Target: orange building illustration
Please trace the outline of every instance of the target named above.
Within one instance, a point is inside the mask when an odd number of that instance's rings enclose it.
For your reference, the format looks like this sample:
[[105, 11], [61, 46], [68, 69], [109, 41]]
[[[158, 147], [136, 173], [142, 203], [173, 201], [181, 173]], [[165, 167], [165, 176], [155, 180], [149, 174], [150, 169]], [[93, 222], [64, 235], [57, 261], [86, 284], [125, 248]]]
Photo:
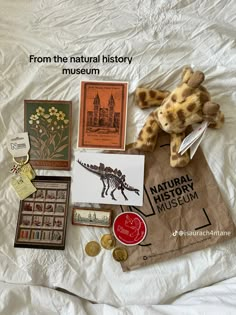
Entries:
[[98, 93], [97, 94], [94, 98], [93, 103], [93, 107], [94, 107], [93, 111], [87, 111], [87, 127], [97, 127], [114, 128], [119, 129], [120, 123], [120, 112], [115, 112], [115, 101], [113, 95], [111, 94], [109, 99], [107, 105], [105, 106], [102, 104]]

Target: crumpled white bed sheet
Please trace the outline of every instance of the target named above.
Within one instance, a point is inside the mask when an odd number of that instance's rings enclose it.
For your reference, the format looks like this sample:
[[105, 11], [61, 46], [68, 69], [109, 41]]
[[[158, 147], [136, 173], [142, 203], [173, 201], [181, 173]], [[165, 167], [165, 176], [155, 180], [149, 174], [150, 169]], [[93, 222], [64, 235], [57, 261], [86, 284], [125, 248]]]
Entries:
[[[71, 208], [68, 220], [66, 247], [64, 251], [13, 248], [19, 204], [19, 200], [9, 185], [10, 179], [8, 170], [12, 160], [6, 146], [6, 136], [23, 130], [23, 99], [73, 100], [73, 158], [76, 147], [79, 105], [80, 79], [129, 81], [127, 144], [134, 141], [149, 111], [143, 111], [134, 106], [133, 93], [137, 86], [143, 85], [165, 89], [172, 89], [179, 80], [182, 67], [187, 64], [204, 71], [206, 75], [206, 85], [216, 102], [221, 104], [226, 120], [222, 131], [208, 130], [201, 146], [233, 218], [236, 223], [236, 178], [235, 174], [236, 156], [235, 137], [236, 109], [236, 45], [235, 41], [236, 19], [236, 5], [234, 1], [181, 0], [165, 1], [138, 0], [130, 1], [86, 0], [18, 1], [0, 0], [0, 186], [0, 281], [2, 314], [39, 314], [38, 307], [42, 314], [82, 314], [87, 312], [93, 314], [118, 314], [124, 312], [131, 314], [178, 313], [195, 314], [203, 310], [199, 304], [209, 305], [209, 311], [218, 305], [217, 310], [226, 309], [229, 313], [234, 306], [230, 304], [235, 298], [232, 292], [228, 293], [231, 287], [235, 290], [235, 278], [215, 286], [216, 291], [208, 288], [197, 291], [196, 296], [191, 301], [192, 292], [172, 302], [182, 294], [236, 276], [236, 243], [234, 239], [201, 251], [188, 254], [178, 258], [129, 272], [123, 273], [119, 264], [112, 259], [111, 252], [103, 250], [95, 259], [85, 255], [84, 246], [90, 240], [98, 240], [108, 230], [92, 228], [79, 228], [70, 224]], [[58, 54], [62, 56], [79, 55], [94, 56], [98, 54], [128, 56], [134, 57], [131, 65], [106, 64], [100, 66], [100, 76], [61, 75], [62, 64], [29, 64], [28, 59], [29, 54], [45, 56]], [[37, 175], [71, 175], [70, 171], [41, 171]], [[76, 298], [54, 290], [60, 288], [76, 295]], [[192, 302], [197, 312], [189, 309]], [[222, 295], [225, 302], [220, 307]]]
[[200, 289], [187, 293], [173, 301], [171, 304], [161, 305], [127, 305], [116, 307], [106, 304], [95, 304], [81, 298], [59, 291], [39, 286], [15, 285], [0, 282], [0, 295], [1, 299], [0, 308], [0, 313], [10, 315], [62, 315], [95, 315], [99, 314], [110, 315], [126, 315], [130, 314], [141, 315], [146, 314], [151, 315], [162, 314], [169, 315], [184, 314], [188, 315], [205, 314], [221, 314], [234, 315], [236, 307], [236, 278], [232, 278], [221, 282], [209, 287]]

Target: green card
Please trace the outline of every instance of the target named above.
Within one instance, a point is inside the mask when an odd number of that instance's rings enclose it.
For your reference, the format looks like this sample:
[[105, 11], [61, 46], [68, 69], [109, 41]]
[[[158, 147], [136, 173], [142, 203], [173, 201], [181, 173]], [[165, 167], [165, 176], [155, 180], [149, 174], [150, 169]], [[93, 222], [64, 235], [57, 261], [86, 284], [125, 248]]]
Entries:
[[29, 135], [31, 148], [30, 149], [30, 163], [37, 169], [54, 169], [69, 170], [71, 161], [71, 111], [72, 103], [69, 101], [53, 101], [25, 100], [25, 131], [27, 131]]

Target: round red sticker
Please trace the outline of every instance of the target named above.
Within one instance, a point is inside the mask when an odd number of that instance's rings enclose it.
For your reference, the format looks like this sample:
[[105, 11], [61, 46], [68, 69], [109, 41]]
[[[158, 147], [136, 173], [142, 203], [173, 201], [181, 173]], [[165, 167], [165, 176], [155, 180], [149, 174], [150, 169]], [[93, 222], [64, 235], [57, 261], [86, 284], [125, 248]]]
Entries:
[[145, 222], [141, 216], [133, 212], [123, 212], [116, 217], [113, 224], [113, 231], [115, 236], [118, 241], [125, 245], [132, 246], [132, 245], [136, 245], [143, 241], [146, 235], [147, 229]]

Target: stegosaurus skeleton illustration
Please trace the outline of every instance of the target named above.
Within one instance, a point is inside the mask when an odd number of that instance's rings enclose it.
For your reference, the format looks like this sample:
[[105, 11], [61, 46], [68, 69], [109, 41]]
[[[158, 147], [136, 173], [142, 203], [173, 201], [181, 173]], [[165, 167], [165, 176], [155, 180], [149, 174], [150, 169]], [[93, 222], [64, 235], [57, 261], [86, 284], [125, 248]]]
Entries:
[[113, 189], [110, 193], [110, 194], [113, 200], [116, 200], [114, 196], [114, 193], [116, 189], [120, 190], [126, 201], [127, 200], [128, 200], [127, 196], [125, 195], [124, 190], [132, 191], [139, 195], [139, 189], [133, 188], [135, 187], [130, 186], [126, 183], [125, 178], [126, 176], [119, 170], [117, 168], [113, 170], [112, 168], [107, 166], [107, 167], [102, 163], [99, 164], [99, 166], [90, 164], [84, 163], [79, 160], [77, 160], [78, 163], [87, 170], [99, 176], [103, 184], [103, 188], [101, 193], [101, 197], [103, 198], [108, 195], [109, 188]]

